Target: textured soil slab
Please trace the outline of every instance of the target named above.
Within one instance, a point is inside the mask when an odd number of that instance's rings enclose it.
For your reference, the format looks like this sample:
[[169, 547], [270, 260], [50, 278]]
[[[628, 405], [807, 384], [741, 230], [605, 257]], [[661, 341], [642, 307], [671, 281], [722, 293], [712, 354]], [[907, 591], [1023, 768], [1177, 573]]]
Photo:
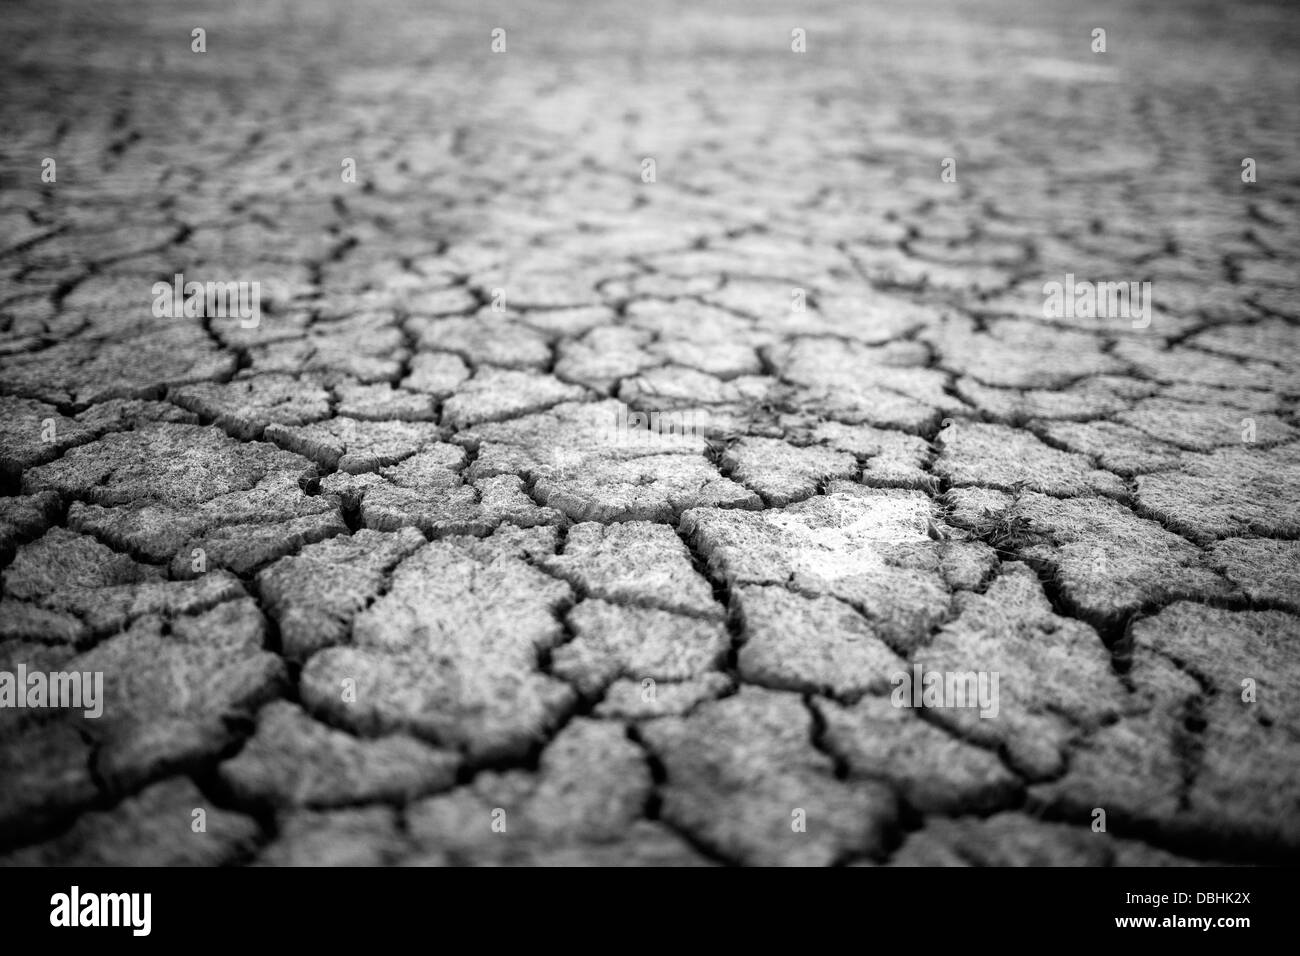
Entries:
[[707, 618], [720, 616], [721, 608], [714, 600], [710, 583], [693, 569], [691, 553], [670, 527], [646, 522], [627, 522], [608, 526], [592, 523], [575, 524], [568, 531], [563, 554], [543, 557], [539, 566], [560, 576], [588, 595], [617, 603], [655, 607], [678, 613]]
[[1028, 775], [1048, 776], [1065, 770], [1067, 744], [1077, 732], [1097, 727], [1117, 716], [1123, 699], [1121, 683], [1111, 669], [1109, 655], [1096, 632], [1085, 624], [1054, 614], [1036, 576], [1027, 566], [1010, 564], [984, 594], [961, 593], [955, 599], [957, 616], [911, 659], [925, 670], [947, 673], [999, 674], [997, 707], [943, 706], [929, 710], [934, 721], [984, 746], [1004, 747], [1012, 764]]
[[976, 332], [972, 322], [951, 320], [926, 331], [925, 338], [935, 346], [945, 367], [957, 374], [969, 376], [984, 385], [1005, 388], [1034, 389], [1055, 388], [1067, 385], [1082, 375], [1099, 375], [1125, 371], [1124, 363], [1101, 352], [1101, 342], [1093, 336], [1081, 332], [1059, 331], [1050, 336], [1043, 335], [1041, 325], [1033, 322], [1001, 321], [990, 324], [984, 332]]
[[683, 716], [705, 701], [724, 697], [735, 690], [735, 683], [726, 674], [710, 671], [695, 678], [670, 682], [644, 678], [640, 680], [620, 679], [609, 685], [594, 712], [598, 717], [631, 720], [665, 716]]
[[831, 759], [808, 747], [813, 718], [796, 695], [747, 688], [738, 695], [702, 705], [686, 718], [668, 717], [650, 723], [642, 730], [648, 746], [662, 761], [668, 778], [663, 787], [663, 816], [727, 858], [754, 864], [824, 865], [850, 853], [870, 853], [878, 849], [895, 815], [895, 799], [888, 789], [874, 782], [848, 784], [835, 778]]
[[1300, 537], [1300, 504], [1293, 493], [1300, 479], [1300, 453], [1293, 445], [1271, 455], [1252, 450], [1224, 449], [1205, 455], [1184, 455], [1177, 475], [1160, 474], [1140, 476], [1137, 481], [1137, 501], [1176, 530], [1201, 543], [1215, 538], [1248, 535]]
[[448, 788], [454, 781], [458, 762], [455, 755], [437, 751], [407, 736], [398, 735], [372, 740], [359, 740], [346, 733], [318, 723], [292, 704], [280, 700], [265, 707], [258, 715], [258, 730], [237, 757], [222, 764], [219, 771], [222, 780], [240, 800], [283, 806], [321, 807], [383, 800], [402, 802], [424, 793]]
[[127, 341], [99, 343], [68, 341], [34, 355], [0, 356], [0, 376], [14, 393], [48, 402], [79, 405], [119, 398], [154, 398], [166, 388], [230, 376], [236, 370], [236, 356], [223, 352], [210, 342], [197, 324], [174, 324]]
[[1215, 542], [1206, 549], [1206, 562], [1235, 584], [1254, 602], [1266, 605], [1279, 605], [1293, 611], [1300, 611], [1300, 542], [1268, 539], [1229, 538]]
[[586, 393], [581, 387], [566, 384], [552, 377], [516, 371], [484, 368], [443, 403], [443, 421], [454, 428], [466, 428], [480, 423], [507, 419], [534, 412], [568, 401], [580, 400]]
[[293, 557], [281, 559], [256, 577], [259, 591], [277, 622], [284, 655], [300, 662], [322, 647], [345, 643], [349, 635], [351, 620], [377, 597], [388, 581], [388, 574], [398, 563], [424, 545], [425, 539], [411, 528], [390, 535], [366, 530], [309, 546]]
[[855, 457], [849, 453], [820, 447], [800, 448], [776, 439], [753, 438], [743, 440], [728, 449], [721, 462], [732, 478], [757, 491], [769, 507], [780, 507], [813, 495], [822, 483], [833, 478], [854, 478], [858, 469]]
[[1103, 467], [1123, 477], [1178, 468], [1182, 458], [1182, 452], [1178, 447], [1126, 425], [1105, 421], [1052, 423], [1040, 426], [1043, 437], [1073, 452], [1091, 456]]
[[946, 377], [942, 372], [924, 367], [929, 356], [922, 346], [909, 343], [875, 347], [829, 340], [801, 339], [774, 352], [772, 361], [782, 379], [801, 387], [806, 400], [828, 417], [850, 424], [862, 423], [916, 432], [933, 426], [943, 414], [961, 410], [963, 404], [944, 393]]
[[852, 773], [864, 778], [890, 781], [906, 804], [922, 812], [952, 812], [960, 807], [986, 811], [1013, 802], [1022, 791], [1021, 779], [1000, 761], [993, 750], [979, 748], [941, 729], [908, 708], [896, 707], [888, 697], [865, 697], [851, 707], [828, 702], [816, 704], [826, 723], [827, 746], [845, 759]]
[[570, 588], [530, 566], [524, 559], [528, 543], [492, 542], [477, 547], [471, 539], [451, 539], [427, 545], [397, 568], [387, 593], [353, 621], [354, 646], [324, 649], [307, 661], [302, 677], [304, 703], [332, 720], [364, 734], [405, 730], [442, 745], [464, 748], [477, 757], [518, 754], [536, 740], [573, 704], [572, 688], [537, 672], [538, 653], [561, 642], [562, 631], [557, 615], [573, 596]]
[[110, 810], [87, 813], [67, 832], [55, 839], [0, 858], [0, 866], [152, 866], [220, 866], [236, 862], [250, 853], [259, 835], [259, 827], [252, 818], [217, 807], [187, 779], [178, 778], [153, 785]]
[[734, 586], [746, 584], [779, 584], [807, 594], [832, 596], [846, 602], [871, 620], [885, 639], [896, 647], [912, 646], [947, 613], [951, 586], [977, 584], [981, 574], [972, 572], [971, 563], [991, 565], [992, 557], [977, 544], [939, 542], [930, 538], [931, 510], [930, 500], [918, 491], [868, 489], [845, 483], [832, 483], [829, 494], [808, 499], [783, 509], [755, 513], [725, 510], [699, 510], [686, 513], [681, 526], [705, 557], [712, 572]]
[[535, 776], [516, 773], [482, 775], [471, 787], [416, 803], [407, 810], [408, 830], [424, 850], [405, 862], [414, 865], [496, 864], [501, 865], [699, 865], [705, 863], [683, 840], [659, 825], [637, 820], [653, 785], [644, 754], [615, 725], [578, 719], [561, 732], [545, 753]]
[[950, 519], [1004, 551], [1033, 562], [1060, 590], [1062, 597], [1079, 615], [1100, 626], [1112, 625], [1142, 607], [1181, 598], [1228, 599], [1237, 592], [1232, 582], [1214, 571], [1214, 561], [1184, 538], [1114, 502], [1100, 498], [1061, 499], [1030, 493], [1014, 499], [1004, 494], [974, 494], [956, 489], [946, 496], [957, 512]]
[[730, 643], [730, 638], [721, 623], [683, 617], [654, 609], [626, 607], [597, 600], [587, 600], [568, 613], [567, 621], [576, 636], [552, 653], [552, 673], [570, 682], [584, 693], [591, 694], [607, 686], [618, 677], [638, 682], [682, 681], [703, 676], [711, 669], [720, 665]]
[[286, 814], [277, 821], [278, 837], [259, 853], [254, 865], [291, 867], [308, 866], [377, 866], [394, 864], [401, 858], [405, 842], [398, 830], [396, 811], [388, 805], [327, 811], [299, 811]]
[[839, 696], [856, 696], [869, 692], [881, 692], [888, 684], [889, 677], [903, 665], [903, 660], [895, 654], [868, 621], [845, 602], [826, 596], [809, 597], [775, 586], [743, 586], [733, 592], [746, 640], [740, 650], [737, 665], [743, 679], [762, 686], [808, 692], [826, 691]]
[[1016, 813], [1002, 813], [983, 820], [966, 818], [957, 820], [936, 819], [921, 830], [910, 835], [890, 859], [890, 866], [939, 866], [1087, 866], [1189, 866], [1197, 863], [1135, 841], [1118, 838], [1084, 827], [1044, 822]]
[[1090, 736], [1075, 756], [1065, 778], [1042, 786], [1042, 796], [1074, 812], [1098, 806], [1131, 825], [1146, 825], [1176, 838], [1212, 825], [1222, 852], [1269, 846], [1292, 851], [1300, 838], [1295, 825], [1298, 804], [1296, 730], [1300, 714], [1286, 688], [1294, 684], [1296, 665], [1290, 650], [1300, 630], [1300, 619], [1280, 611], [1246, 612], [1209, 608], [1183, 602], [1134, 625], [1130, 700], [1123, 720]]
[[158, 618], [143, 618], [130, 629], [67, 663], [67, 669], [104, 673], [103, 717], [78, 719], [83, 730], [97, 745], [96, 769], [108, 788], [129, 789], [144, 780], [217, 753], [236, 738], [230, 724], [278, 694], [286, 672], [282, 659], [263, 650], [264, 620], [251, 599], [226, 603], [195, 617], [174, 622], [166, 635]]
[[469, 474], [474, 479], [512, 472], [534, 481], [537, 500], [577, 521], [672, 521], [687, 508], [705, 506], [756, 508], [762, 504], [757, 494], [722, 476], [703, 456], [704, 438], [689, 435], [663, 434], [621, 426], [627, 408], [611, 401], [578, 405], [566, 403], [549, 412], [471, 430], [457, 437], [478, 452]]
[[439, 440], [443, 433], [434, 424], [418, 422], [378, 422], [339, 417], [324, 423], [295, 427], [276, 424], [268, 427], [265, 432], [267, 439], [311, 459], [324, 469], [337, 469], [354, 474], [370, 471], [401, 462]]
[[437, 418], [435, 402], [430, 396], [402, 389], [395, 389], [385, 383], [362, 384], [342, 382], [335, 386], [334, 392], [338, 401], [336, 408], [339, 415], [347, 418], [375, 421], [433, 421]]
[[938, 485], [929, 470], [933, 457], [933, 449], [928, 443], [918, 437], [895, 431], [880, 429], [865, 425], [847, 425], [837, 422], [817, 422], [810, 431], [810, 437], [837, 450], [848, 452], [863, 460], [862, 483], [873, 487], [898, 487], [932, 490]]
[[197, 424], [197, 416], [162, 402], [127, 399], [109, 400], [71, 416], [62, 414], [56, 406], [42, 401], [0, 395], [0, 472], [11, 482], [20, 479], [23, 470], [55, 459], [71, 448], [88, 442], [110, 431], [127, 430], [148, 422], [171, 422]]
[[141, 564], [110, 549], [93, 538], [54, 527], [38, 539], [19, 548], [5, 575], [6, 593], [0, 604], [6, 613], [0, 632], [9, 637], [80, 644], [118, 630], [145, 615], [176, 616], [195, 613], [244, 594], [239, 581], [227, 572], [215, 571], [193, 582], [166, 581], [158, 568]]
[[226, 493], [251, 489], [266, 476], [279, 472], [305, 478], [314, 476], [313, 466], [305, 459], [260, 442], [240, 443], [216, 430], [197, 426], [159, 423], [124, 433], [113, 433], [87, 445], [73, 448], [58, 461], [27, 471], [22, 482], [28, 494], [48, 489], [101, 506], [125, 505], [150, 500], [193, 506]]
[[1087, 458], [1050, 448], [1025, 432], [1000, 425], [963, 424], [943, 430], [943, 451], [935, 465], [935, 472], [955, 485], [977, 485], [1008, 491], [1025, 488], [1057, 496], [1073, 496], [1089, 494], [1119, 495], [1123, 493], [1123, 484], [1115, 475], [1092, 468]]
[[151, 562], [171, 562], [175, 577], [194, 577], [218, 563], [245, 571], [262, 562], [291, 551], [303, 543], [328, 537], [343, 530], [339, 498], [329, 495], [310, 496], [305, 490], [313, 480], [311, 472], [275, 471], [259, 479], [250, 487], [225, 493], [197, 504], [165, 500], [143, 500], [109, 507], [75, 500], [68, 508], [67, 525]]
[[91, 804], [98, 797], [98, 790], [91, 772], [91, 749], [73, 726], [63, 723], [16, 732], [8, 729], [0, 740], [0, 768], [7, 783], [0, 795], [0, 837], [12, 841], [29, 838], [33, 832]]
[[170, 393], [171, 400], [182, 407], [208, 419], [234, 437], [247, 440], [260, 438], [269, 424], [293, 426], [302, 425], [328, 417], [330, 412], [330, 395], [323, 387], [309, 385], [288, 374], [272, 374], [237, 378], [227, 384], [207, 383], [180, 388]]
[[18, 544], [41, 534], [56, 521], [60, 511], [59, 496], [52, 492], [43, 492], [35, 495], [4, 497], [0, 498], [0, 566], [8, 564], [13, 560]]

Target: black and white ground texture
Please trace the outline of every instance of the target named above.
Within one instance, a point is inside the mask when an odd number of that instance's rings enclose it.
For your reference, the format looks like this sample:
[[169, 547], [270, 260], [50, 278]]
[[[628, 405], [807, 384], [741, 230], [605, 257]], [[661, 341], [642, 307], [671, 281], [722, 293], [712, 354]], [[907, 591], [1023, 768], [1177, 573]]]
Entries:
[[[931, 0], [576, 3], [16, 0], [0, 17], [0, 864], [1182, 865], [1292, 861], [1300, 854], [1300, 163], [1300, 8], [1283, 3]], [[184, 292], [190, 282], [239, 286], [255, 308], [234, 315]], [[96, 708], [56, 700], [57, 674], [103, 678]]]

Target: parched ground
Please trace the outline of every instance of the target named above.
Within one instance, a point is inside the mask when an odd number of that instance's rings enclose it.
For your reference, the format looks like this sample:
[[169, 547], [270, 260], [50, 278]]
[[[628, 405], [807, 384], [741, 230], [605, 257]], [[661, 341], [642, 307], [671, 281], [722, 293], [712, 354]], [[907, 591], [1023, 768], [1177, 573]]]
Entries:
[[[1283, 4], [943, 2], [523, 4], [62, 2], [6, 3], [0, 35], [0, 670], [103, 672], [105, 710], [0, 708], [0, 863], [1172, 864], [1293, 860], [1300, 856], [1300, 352], [1300, 59], [1300, 10]], [[891, 706], [891, 676], [914, 666], [999, 674], [999, 712]], [[260, 282], [261, 320], [154, 317], [152, 285], [179, 272], [191, 280]], [[1044, 317], [1044, 282], [1151, 282], [1150, 319]], [[621, 409], [693, 413], [701, 433], [670, 441], [614, 431]]]

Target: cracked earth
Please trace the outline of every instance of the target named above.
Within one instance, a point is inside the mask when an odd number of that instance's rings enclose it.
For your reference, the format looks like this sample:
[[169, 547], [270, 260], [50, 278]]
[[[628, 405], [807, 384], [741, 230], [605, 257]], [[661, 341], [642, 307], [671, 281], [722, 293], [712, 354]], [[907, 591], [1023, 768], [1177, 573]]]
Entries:
[[[105, 711], [0, 709], [0, 863], [1162, 865], [1293, 860], [1300, 854], [1300, 381], [1297, 377], [1300, 13], [1282, 6], [1075, 5], [1020, 2], [698, 6], [666, 1], [632, 6], [234, 3], [218, 8], [134, 1], [6, 5], [0, 182], [0, 670], [103, 672]], [[1044, 319], [1042, 285], [1065, 277], [1153, 284], [1149, 326], [1116, 317]], [[913, 667], [1000, 674], [1000, 712], [892, 706], [891, 675]], [[153, 316], [153, 282], [190, 279], [261, 283], [261, 322]], [[666, 442], [645, 432], [609, 437], [621, 408], [694, 414], [701, 432]], [[1108, 29], [1109, 52], [1091, 52], [1092, 28]], [[807, 30], [807, 53], [791, 52], [791, 29]]]

